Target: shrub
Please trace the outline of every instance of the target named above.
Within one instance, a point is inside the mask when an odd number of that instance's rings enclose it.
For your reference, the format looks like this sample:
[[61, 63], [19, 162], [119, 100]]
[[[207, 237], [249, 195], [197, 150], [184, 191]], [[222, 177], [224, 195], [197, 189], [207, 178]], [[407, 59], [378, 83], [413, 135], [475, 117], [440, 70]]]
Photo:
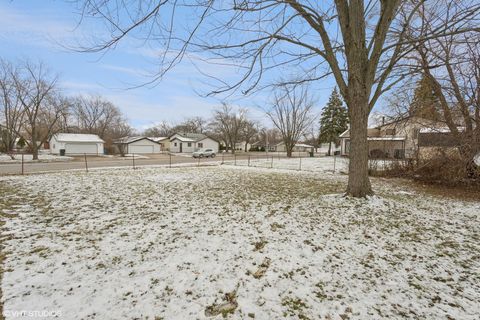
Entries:
[[456, 152], [447, 152], [443, 149], [439, 149], [432, 153], [428, 156], [419, 161], [407, 160], [389, 161], [385, 167], [381, 167], [382, 161], [370, 161], [369, 170], [370, 174], [374, 176], [399, 177], [410, 178], [417, 181], [430, 184], [434, 184], [448, 186], [459, 186], [459, 185], [480, 187], [480, 180], [477, 174], [476, 178], [469, 177], [467, 170], [467, 162]]

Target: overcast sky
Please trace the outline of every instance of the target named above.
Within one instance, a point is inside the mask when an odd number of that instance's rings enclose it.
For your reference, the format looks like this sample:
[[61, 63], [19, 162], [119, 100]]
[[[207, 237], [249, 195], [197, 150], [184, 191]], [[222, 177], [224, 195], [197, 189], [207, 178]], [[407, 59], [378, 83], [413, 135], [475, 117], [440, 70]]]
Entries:
[[[79, 17], [77, 9], [73, 4], [66, 1], [36, 0], [0, 1], [0, 37], [2, 44], [0, 48], [0, 57], [14, 62], [18, 59], [26, 59], [45, 62], [53, 73], [59, 73], [60, 83], [66, 94], [71, 95], [83, 93], [93, 93], [105, 96], [119, 107], [134, 127], [142, 129], [161, 121], [178, 122], [186, 117], [195, 116], [210, 117], [212, 109], [219, 106], [224, 97], [205, 98], [197, 92], [205, 93], [205, 78], [198, 70], [214, 72], [215, 76], [227, 78], [234, 75], [235, 70], [210, 65], [196, 60], [194, 54], [172, 70], [161, 82], [154, 86], [129, 89], [133, 86], [144, 83], [150, 79], [147, 75], [155, 68], [155, 50], [143, 43], [127, 40], [116, 48], [103, 54], [79, 53], [71, 49], [78, 44], [79, 39], [94, 36], [103, 32], [102, 28], [92, 25], [78, 25]], [[267, 121], [259, 108], [265, 106], [268, 102], [269, 92], [262, 92], [245, 99], [238, 95], [228, 99], [232, 104], [248, 108], [252, 117], [257, 119], [268, 125]], [[334, 85], [333, 80], [325, 80], [315, 84], [314, 91], [318, 103], [317, 112], [324, 106]]]

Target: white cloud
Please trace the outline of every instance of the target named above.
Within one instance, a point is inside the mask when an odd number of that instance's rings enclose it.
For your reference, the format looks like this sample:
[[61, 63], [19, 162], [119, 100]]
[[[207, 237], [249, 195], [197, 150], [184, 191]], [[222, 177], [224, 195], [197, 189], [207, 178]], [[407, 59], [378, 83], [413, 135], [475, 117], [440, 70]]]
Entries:
[[0, 29], [3, 31], [1, 37], [8, 40], [26, 44], [46, 46], [52, 46], [52, 43], [61, 41], [72, 36], [74, 25], [61, 20], [55, 15], [47, 13], [44, 15], [27, 14], [8, 8], [4, 5], [0, 5]]

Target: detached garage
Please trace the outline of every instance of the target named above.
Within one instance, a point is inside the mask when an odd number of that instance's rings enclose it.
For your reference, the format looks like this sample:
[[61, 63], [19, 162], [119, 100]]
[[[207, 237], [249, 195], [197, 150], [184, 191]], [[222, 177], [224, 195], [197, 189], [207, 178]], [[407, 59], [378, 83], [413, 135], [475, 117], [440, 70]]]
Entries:
[[159, 153], [162, 151], [161, 144], [149, 138], [145, 137], [125, 137], [114, 142], [118, 149], [123, 149], [125, 154], [148, 154]]
[[92, 134], [82, 134], [60, 133], [56, 133], [50, 140], [50, 149], [52, 154], [67, 155], [81, 155], [85, 154], [90, 155], [100, 155], [104, 153], [104, 142], [99, 136]]

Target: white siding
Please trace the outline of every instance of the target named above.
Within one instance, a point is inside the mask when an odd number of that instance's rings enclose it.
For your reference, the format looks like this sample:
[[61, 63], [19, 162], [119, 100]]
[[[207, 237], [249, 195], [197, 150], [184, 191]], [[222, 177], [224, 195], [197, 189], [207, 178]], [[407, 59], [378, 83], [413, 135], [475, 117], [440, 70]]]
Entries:
[[195, 142], [183, 142], [176, 138], [173, 138], [170, 143], [170, 151], [176, 153], [182, 152], [183, 153], [191, 153], [195, 151]]
[[147, 139], [142, 139], [128, 144], [127, 151], [128, 154], [143, 154], [160, 153], [161, 151], [161, 145]]
[[99, 153], [98, 148], [96, 143], [82, 143], [76, 142], [74, 143], [65, 143], [65, 153], [66, 155], [79, 154], [84, 154], [95, 155]]
[[60, 150], [64, 149], [67, 155], [81, 155], [85, 154], [90, 155], [100, 155], [104, 153], [104, 143], [102, 142], [88, 141], [84, 142], [76, 141], [58, 141], [55, 134], [49, 141], [50, 146], [50, 150], [52, 154], [60, 154]]
[[215, 153], [218, 153], [219, 147], [219, 143], [216, 141], [208, 137], [204, 139], [197, 142], [196, 145], [196, 150], [203, 148], [208, 148], [213, 149]]

